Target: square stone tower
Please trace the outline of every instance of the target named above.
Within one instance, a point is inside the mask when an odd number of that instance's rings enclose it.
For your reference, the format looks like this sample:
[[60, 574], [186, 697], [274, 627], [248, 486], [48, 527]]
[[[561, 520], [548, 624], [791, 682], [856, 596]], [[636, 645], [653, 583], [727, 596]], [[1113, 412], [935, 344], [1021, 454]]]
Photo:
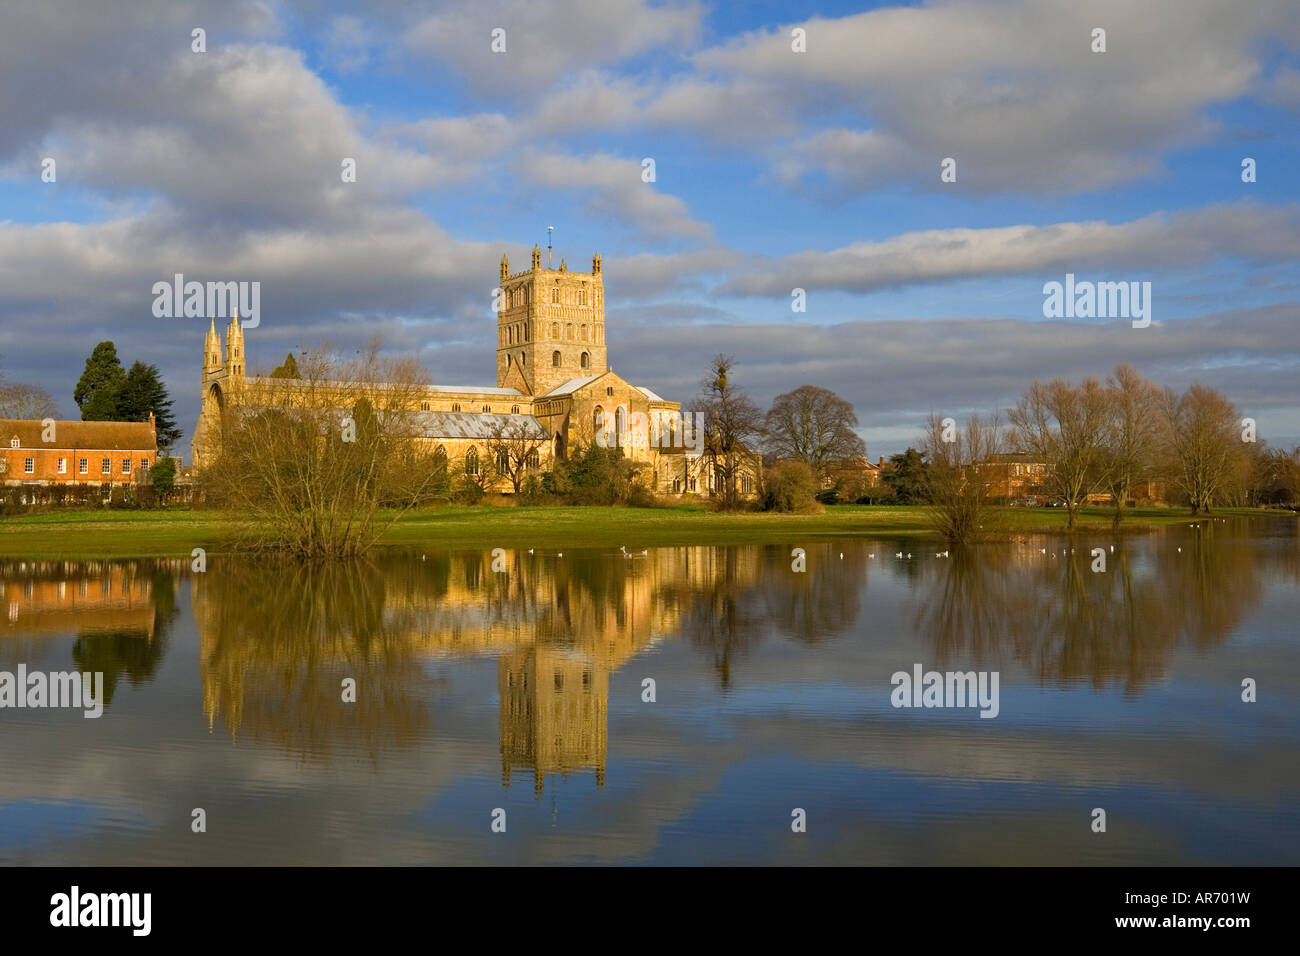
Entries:
[[591, 273], [570, 272], [562, 259], [559, 269], [542, 269], [540, 247], [534, 246], [530, 270], [510, 274], [507, 256], [501, 258], [498, 322], [497, 386], [517, 388], [537, 396], [571, 379], [607, 372], [604, 320], [603, 284], [600, 254], [594, 255]]

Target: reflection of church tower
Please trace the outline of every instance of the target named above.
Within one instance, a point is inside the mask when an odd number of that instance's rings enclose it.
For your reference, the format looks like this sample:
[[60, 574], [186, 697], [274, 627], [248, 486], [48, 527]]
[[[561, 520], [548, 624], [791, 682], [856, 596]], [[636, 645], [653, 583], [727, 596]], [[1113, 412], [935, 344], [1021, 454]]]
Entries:
[[503, 782], [508, 786], [514, 767], [533, 769], [535, 793], [542, 793], [546, 773], [595, 772], [597, 786], [603, 786], [607, 753], [608, 669], [581, 656], [553, 646], [539, 645], [500, 656], [498, 663], [498, 678]]

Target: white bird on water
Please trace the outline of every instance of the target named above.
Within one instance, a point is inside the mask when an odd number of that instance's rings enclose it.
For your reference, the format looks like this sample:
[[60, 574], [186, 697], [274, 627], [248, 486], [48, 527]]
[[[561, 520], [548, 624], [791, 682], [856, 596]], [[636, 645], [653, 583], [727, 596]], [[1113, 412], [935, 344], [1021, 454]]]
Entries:
[[904, 556], [902, 552], [898, 552], [897, 554], [896, 552], [896, 558], [900, 559]]
[[843, 557], [843, 553], [841, 551], [839, 554], [839, 557], [842, 561]]

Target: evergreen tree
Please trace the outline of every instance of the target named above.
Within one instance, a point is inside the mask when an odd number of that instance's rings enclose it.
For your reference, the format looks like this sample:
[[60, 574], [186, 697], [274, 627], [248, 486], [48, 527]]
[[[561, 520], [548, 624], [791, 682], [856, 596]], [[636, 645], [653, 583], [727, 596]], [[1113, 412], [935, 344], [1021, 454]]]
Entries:
[[923, 454], [914, 448], [910, 448], [904, 453], [891, 456], [890, 461], [892, 467], [884, 472], [881, 480], [893, 490], [899, 504], [924, 503], [930, 501], [929, 482], [929, 466]]
[[301, 376], [295, 358], [291, 352], [287, 354], [284, 362], [270, 373], [270, 378], [276, 378], [299, 379]]
[[118, 406], [120, 393], [125, 383], [125, 374], [112, 341], [103, 341], [96, 346], [86, 361], [83, 373], [74, 391], [74, 400], [80, 409], [83, 421], [109, 421], [118, 420]]
[[161, 504], [175, 488], [176, 470], [176, 459], [169, 457], [159, 457], [156, 462], [151, 472], [151, 481], [157, 501]]
[[147, 421], [151, 411], [155, 417], [155, 425], [159, 447], [165, 449], [170, 447], [182, 434], [171, 413], [172, 402], [156, 366], [136, 361], [127, 373], [119, 396], [116, 414], [113, 420], [126, 421]]

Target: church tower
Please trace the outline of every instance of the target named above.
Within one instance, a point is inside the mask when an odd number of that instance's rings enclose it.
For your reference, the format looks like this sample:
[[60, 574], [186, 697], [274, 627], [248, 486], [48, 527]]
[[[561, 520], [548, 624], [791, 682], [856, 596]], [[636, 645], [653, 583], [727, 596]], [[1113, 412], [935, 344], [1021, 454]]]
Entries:
[[500, 265], [500, 289], [498, 317], [497, 386], [514, 387], [533, 395], [540, 395], [571, 379], [599, 375], [607, 371], [604, 320], [603, 280], [599, 253], [593, 257], [591, 273], [570, 272], [563, 258], [558, 269], [543, 268], [539, 245], [532, 250], [531, 268], [511, 275], [507, 256], [503, 256]]
[[245, 375], [245, 363], [244, 340], [241, 326], [236, 312], [232, 317], [226, 333], [226, 353], [225, 366], [228, 379], [235, 383], [242, 383]]

